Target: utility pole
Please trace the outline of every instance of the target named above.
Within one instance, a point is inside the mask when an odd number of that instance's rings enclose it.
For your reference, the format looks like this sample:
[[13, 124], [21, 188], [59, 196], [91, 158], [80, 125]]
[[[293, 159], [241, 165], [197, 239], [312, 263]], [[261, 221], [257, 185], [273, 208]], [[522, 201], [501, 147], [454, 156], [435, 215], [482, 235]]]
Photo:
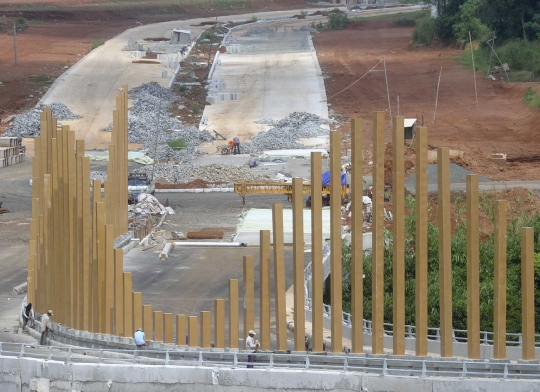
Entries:
[[17, 50], [17, 38], [16, 27], [16, 23], [13, 24], [14, 42], [14, 51], [15, 65], [18, 65]]

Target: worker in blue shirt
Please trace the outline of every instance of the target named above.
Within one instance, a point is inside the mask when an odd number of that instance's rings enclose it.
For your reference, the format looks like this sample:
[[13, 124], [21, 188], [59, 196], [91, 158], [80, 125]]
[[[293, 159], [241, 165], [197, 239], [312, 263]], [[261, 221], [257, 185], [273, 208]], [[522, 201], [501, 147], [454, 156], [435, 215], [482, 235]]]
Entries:
[[137, 346], [137, 348], [141, 348], [145, 346], [147, 346], [147, 344], [145, 340], [145, 334], [142, 328], [138, 328], [134, 335], [135, 343]]

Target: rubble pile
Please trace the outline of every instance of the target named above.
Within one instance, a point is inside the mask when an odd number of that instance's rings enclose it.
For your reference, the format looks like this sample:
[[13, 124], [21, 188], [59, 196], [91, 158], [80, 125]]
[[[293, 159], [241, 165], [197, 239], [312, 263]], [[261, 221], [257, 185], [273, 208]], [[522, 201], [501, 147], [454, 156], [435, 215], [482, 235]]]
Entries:
[[309, 138], [327, 135], [329, 131], [320, 126], [324, 124], [330, 124], [330, 120], [324, 119], [314, 114], [303, 112], [295, 112], [279, 121], [275, 121], [270, 119], [264, 119], [257, 121], [274, 126], [270, 130], [261, 132], [248, 142], [243, 143], [241, 146], [242, 153], [256, 153], [265, 150], [292, 149], [302, 149], [306, 147], [296, 140], [300, 138]]
[[242, 37], [250, 37], [254, 35], [261, 34], [270, 33], [274, 31], [267, 27], [254, 26], [245, 31], [242, 35]]
[[166, 207], [161, 204], [153, 195], [142, 193], [138, 195], [137, 203], [132, 205], [128, 205], [128, 212], [140, 215], [162, 215], [166, 213], [170, 214], [174, 214], [174, 210], [170, 207]]
[[102, 171], [91, 171], [90, 174], [90, 181], [99, 180], [103, 182], [107, 180], [107, 173]]
[[[194, 148], [204, 142], [209, 142], [214, 139], [208, 130], [200, 131], [195, 127], [183, 125], [177, 118], [171, 116], [169, 109], [176, 96], [172, 91], [155, 82], [151, 82], [129, 90], [129, 97], [134, 101], [133, 106], [129, 108], [128, 123], [128, 142], [143, 144], [143, 149], [147, 149], [147, 154], [154, 159], [177, 159], [181, 160], [190, 159], [194, 152]], [[187, 145], [186, 149], [174, 150], [168, 146], [167, 141], [182, 139]], [[111, 131], [112, 123], [102, 130]], [[156, 151], [156, 134], [158, 146]]]
[[297, 30], [300, 31], [307, 31], [311, 33], [319, 33], [319, 31], [313, 28], [308, 25], [303, 25]]
[[[218, 164], [196, 165], [189, 163], [180, 165], [176, 165], [164, 163], [155, 164], [154, 179], [163, 179], [168, 182], [173, 183], [188, 183], [194, 180], [199, 179], [208, 182], [214, 182], [233, 183], [239, 181], [264, 181], [269, 179], [269, 177], [260, 175], [255, 173], [248, 168], [226, 164]], [[136, 170], [134, 172], [151, 174], [153, 167], [144, 167]]]
[[71, 120], [81, 118], [71, 111], [66, 105], [61, 102], [54, 102], [47, 105], [40, 104], [36, 108], [16, 116], [14, 120], [4, 134], [4, 136], [28, 137], [31, 138], [40, 135], [40, 116], [44, 108], [48, 107], [51, 109], [53, 117], [59, 120]]

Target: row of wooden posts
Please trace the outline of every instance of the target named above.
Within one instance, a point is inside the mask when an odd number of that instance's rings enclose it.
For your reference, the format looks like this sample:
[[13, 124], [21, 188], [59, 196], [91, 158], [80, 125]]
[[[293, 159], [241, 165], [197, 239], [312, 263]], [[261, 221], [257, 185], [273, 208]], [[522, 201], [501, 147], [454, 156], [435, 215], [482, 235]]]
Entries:
[[[142, 293], [132, 291], [132, 273], [123, 272], [123, 250], [114, 248], [115, 238], [127, 232], [127, 85], [117, 98], [105, 185], [105, 198], [101, 194], [101, 181], [94, 181], [91, 202], [89, 158], [84, 156], [84, 141], [75, 139], [75, 133], [65, 126], [58, 130], [48, 108], [42, 114], [41, 135], [35, 139], [31, 233], [28, 267], [28, 299], [41, 314], [51, 307], [55, 312], [55, 321], [76, 329], [99, 333], [131, 336], [135, 329], [142, 326], [150, 339], [172, 343], [174, 328], [177, 344], [183, 344], [187, 332], [189, 346], [211, 347], [212, 312], [204, 311], [198, 316], [176, 315], [176, 329], [173, 324], [173, 314], [153, 311], [151, 305], [143, 305]], [[270, 267], [274, 268], [274, 311], [277, 341], [275, 350], [287, 350], [286, 288], [282, 204], [272, 206], [273, 216], [273, 245], [269, 229], [260, 232], [259, 337], [263, 349], [270, 349], [271, 292]], [[382, 354], [384, 350], [384, 194], [385, 112], [375, 112], [373, 118], [373, 158], [372, 353]], [[404, 117], [394, 117], [392, 134], [393, 156], [393, 354], [405, 355], [405, 309], [404, 222], [405, 218], [404, 157]], [[353, 119], [351, 123], [351, 190], [352, 206], [351, 229], [352, 257], [352, 353], [363, 353], [363, 223], [362, 206], [363, 178], [363, 119]], [[416, 269], [416, 356], [427, 356], [427, 330], [428, 222], [427, 161], [428, 129], [420, 126], [416, 132], [416, 240], [415, 245]], [[438, 148], [438, 201], [441, 356], [453, 356], [452, 314], [450, 164], [448, 148]], [[341, 138], [339, 132], [330, 132], [331, 206], [331, 256], [331, 351], [342, 352], [342, 265], [341, 242]], [[467, 214], [467, 299], [468, 358], [480, 358], [478, 175], [468, 175], [466, 182]], [[322, 154], [314, 151], [311, 156], [312, 206], [311, 210], [312, 292], [312, 349], [317, 353], [323, 351], [322, 207], [321, 190]], [[293, 273], [294, 295], [294, 350], [305, 351], [304, 238], [302, 178], [293, 180]], [[496, 201], [495, 217], [494, 358], [504, 359], [506, 355], [506, 201]], [[534, 317], [534, 301], [533, 228], [522, 228], [523, 359], [535, 359]], [[228, 319], [229, 342], [225, 342], [225, 299], [216, 299], [214, 305], [214, 347], [239, 347], [239, 281], [232, 278], [229, 282]], [[254, 258], [245, 255], [243, 281], [243, 332], [255, 328]]]

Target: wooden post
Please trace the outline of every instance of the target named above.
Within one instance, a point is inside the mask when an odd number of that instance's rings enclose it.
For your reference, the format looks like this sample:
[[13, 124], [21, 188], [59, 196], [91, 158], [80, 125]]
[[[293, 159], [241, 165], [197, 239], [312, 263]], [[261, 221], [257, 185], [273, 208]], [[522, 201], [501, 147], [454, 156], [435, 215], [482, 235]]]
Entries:
[[187, 319], [185, 315], [176, 315], [176, 345], [180, 345], [183, 346], [187, 344], [186, 341], [186, 327]]
[[332, 352], [342, 352], [342, 283], [341, 218], [341, 140], [339, 131], [334, 131], [330, 133], [330, 170], [331, 174], [330, 183], [331, 187], [330, 194], [330, 206], [331, 236], [330, 240], [331, 252], [331, 305], [332, 309], [331, 320], [331, 345]]
[[480, 317], [479, 306], [479, 218], [478, 195], [478, 176], [474, 174], [466, 175], [467, 205], [467, 315], [468, 357], [471, 359], [480, 359], [480, 332], [479, 321]]
[[304, 242], [303, 207], [303, 182], [302, 178], [294, 178], [292, 181], [292, 187], [293, 191], [292, 198], [293, 226], [293, 270], [294, 304], [294, 343], [295, 351], [305, 351], [305, 310], [304, 287]]
[[239, 298], [238, 279], [230, 279], [229, 282], [229, 348], [238, 348], [239, 334], [239, 308], [238, 304]]
[[143, 310], [143, 327], [145, 334], [148, 338], [150, 340], [154, 340], [154, 333], [153, 316], [152, 305], [144, 305], [142, 306]]
[[188, 346], [191, 347], [198, 347], [198, 323], [197, 316], [189, 316], [188, 319]]
[[201, 342], [200, 347], [204, 349], [205, 348], [211, 348], [211, 312], [207, 311], [200, 311], [200, 338]]
[[124, 281], [123, 270], [123, 249], [114, 249], [115, 254], [114, 265], [114, 303], [115, 301], [114, 309], [115, 319], [114, 324], [115, 326], [114, 331], [117, 336], [127, 336], [124, 333], [124, 289], [123, 285]]
[[[313, 352], [323, 352], [323, 291], [322, 254], [323, 245], [322, 220], [322, 156], [321, 152], [311, 152], [311, 212], [312, 252], [311, 259], [312, 277], [311, 281], [312, 285], [312, 310], [312, 348]], [[285, 345], [281, 350], [287, 349]]]
[[75, 316], [76, 320], [77, 329], [84, 330], [83, 313], [84, 294], [83, 279], [84, 272], [83, 267], [83, 255], [84, 249], [83, 245], [84, 241], [83, 232], [83, 199], [84, 195], [83, 176], [83, 164], [85, 147], [84, 140], [76, 140], [76, 227], [76, 243], [75, 280], [74, 284], [76, 293], [77, 311]]
[[90, 330], [90, 324], [92, 316], [91, 311], [92, 291], [90, 275], [91, 237], [90, 195], [90, 157], [84, 157], [82, 163], [83, 163], [82, 174], [83, 175], [82, 184], [83, 197], [82, 200], [83, 204], [82, 209], [83, 223], [82, 230], [83, 261], [83, 288], [84, 292], [82, 297], [84, 301], [83, 306], [83, 327], [85, 331]]
[[162, 342], [163, 340], [163, 312], [161, 311], [154, 311], [153, 314], [154, 337], [154, 341]]
[[522, 263], [521, 267], [522, 315], [522, 360], [535, 360], [535, 313], [534, 290], [534, 229], [531, 227], [523, 227], [521, 230], [521, 254]]
[[351, 119], [351, 194], [352, 200], [351, 209], [352, 213], [351, 222], [351, 292], [352, 334], [352, 353], [363, 353], [363, 146], [363, 120], [359, 118]]
[[[98, 247], [97, 252], [98, 283], [99, 300], [98, 307], [99, 333], [105, 333], [105, 321], [106, 323], [105, 314], [105, 289], [106, 261], [106, 251], [105, 253], [106, 245], [105, 214], [105, 201], [101, 201], [96, 203], [97, 215], [97, 224], [96, 222]], [[142, 324], [136, 327], [136, 328], [140, 328]], [[142, 302], [141, 307], [142, 309]]]
[[133, 292], [133, 330], [144, 327], [143, 326], [143, 316], [142, 293], [140, 292]]
[[254, 261], [252, 256], [244, 256], [243, 259], [244, 297], [244, 327], [243, 334], [247, 336], [247, 331], [254, 329]]
[[[77, 288], [76, 284], [77, 278], [76, 271], [77, 249], [76, 245], [77, 231], [76, 189], [76, 167], [75, 144], [75, 135], [74, 131], [69, 131], [67, 137], [68, 161], [69, 201], [68, 199], [69, 219], [69, 243], [70, 285], [69, 292], [71, 311], [71, 316], [70, 325], [74, 328], [78, 327], [77, 322]], [[39, 151], [39, 146], [35, 146], [35, 152]]]
[[395, 116], [393, 123], [393, 135], [392, 139], [393, 147], [392, 198], [393, 226], [393, 241], [392, 241], [393, 253], [393, 355], [405, 355], [405, 250], [405, 235], [404, 222], [405, 218], [404, 207], [405, 202], [404, 185], [404, 118], [401, 116]]
[[416, 134], [416, 239], [415, 249], [416, 259], [416, 289], [415, 314], [416, 328], [416, 356], [427, 356], [427, 308], [428, 300], [427, 296], [428, 292], [427, 288], [428, 282], [428, 266], [427, 262], [428, 236], [427, 230], [428, 220], [427, 178], [428, 166], [427, 153], [428, 131], [427, 127], [419, 127]]
[[99, 278], [98, 255], [99, 251], [98, 230], [98, 204], [101, 200], [101, 180], [93, 180], [92, 215], [92, 259], [91, 274], [92, 296], [92, 320], [91, 324], [93, 332], [99, 332], [99, 302], [100, 298], [99, 285]]
[[284, 238], [283, 229], [283, 204], [273, 204], [272, 209], [273, 233], [274, 267], [274, 288], [275, 304], [276, 326], [277, 350], [287, 350], [287, 329], [286, 310], [285, 295], [286, 291], [285, 282]]
[[105, 319], [105, 334], [113, 334], [113, 323], [114, 301], [114, 236], [115, 234], [113, 225], [106, 225], [105, 231], [106, 233], [106, 246], [105, 291], [105, 311], [104, 315]]
[[261, 230], [260, 233], [260, 311], [260, 334], [261, 350], [270, 350], [270, 230]]
[[51, 285], [50, 289], [51, 295], [50, 303], [57, 314], [57, 318], [61, 324], [62, 322], [62, 310], [59, 304], [62, 294], [59, 285], [60, 270], [59, 253], [60, 236], [59, 232], [61, 223], [59, 221], [59, 214], [58, 177], [58, 152], [56, 135], [54, 133], [51, 141], [52, 155], [52, 169], [51, 174], [52, 186], [51, 209], [52, 238], [51, 248], [51, 269], [48, 270]]
[[171, 313], [164, 313], [164, 343], [173, 343], [173, 314]]
[[130, 272], [123, 273], [124, 279], [124, 334], [125, 337], [130, 337], [134, 334], [133, 323], [133, 306], [132, 283], [132, 273]]
[[494, 331], [493, 343], [494, 355], [494, 359], [506, 359], [506, 264], [507, 242], [506, 238], [507, 232], [507, 221], [506, 217], [507, 207], [507, 202], [503, 200], [499, 200], [495, 202], [494, 226]]
[[440, 317], [441, 339], [441, 357], [453, 357], [453, 351], [452, 310], [452, 275], [451, 242], [450, 189], [450, 171], [449, 148], [438, 148], [438, 213], [439, 235], [439, 273], [440, 295]]
[[214, 299], [214, 343], [216, 348], [225, 348], [225, 299]]
[[372, 320], [373, 324], [372, 331], [372, 350], [373, 354], [383, 354], [384, 350], [384, 342], [383, 338], [384, 332], [384, 244], [384, 165], [385, 143], [385, 112], [375, 112], [373, 116], [373, 174], [372, 243]]

